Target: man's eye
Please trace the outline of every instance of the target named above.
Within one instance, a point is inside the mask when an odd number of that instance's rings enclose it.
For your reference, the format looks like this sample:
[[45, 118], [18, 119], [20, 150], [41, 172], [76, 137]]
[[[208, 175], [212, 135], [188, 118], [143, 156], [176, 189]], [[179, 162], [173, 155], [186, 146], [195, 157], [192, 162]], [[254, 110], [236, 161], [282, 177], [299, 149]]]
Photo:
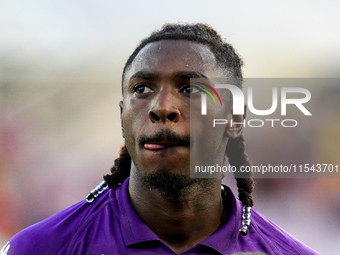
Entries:
[[137, 85], [136, 87], [135, 85], [134, 91], [135, 93], [140, 94], [144, 94], [153, 92], [153, 90], [149, 87], [145, 85]]
[[199, 93], [201, 90], [196, 86], [190, 85], [188, 85], [184, 87], [183, 86], [182, 91], [187, 94], [192, 94]]

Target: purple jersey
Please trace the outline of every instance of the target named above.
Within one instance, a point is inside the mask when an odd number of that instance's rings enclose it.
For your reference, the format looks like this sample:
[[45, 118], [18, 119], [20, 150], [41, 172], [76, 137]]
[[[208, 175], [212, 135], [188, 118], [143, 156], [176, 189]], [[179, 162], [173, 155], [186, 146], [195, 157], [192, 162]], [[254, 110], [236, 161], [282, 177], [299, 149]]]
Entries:
[[[121, 255], [132, 254], [143, 254], [147, 255], [158, 254], [175, 254], [140, 218], [133, 208], [129, 199], [128, 190], [128, 178], [122, 185], [114, 189], [106, 190], [90, 204], [84, 201], [70, 207], [18, 233], [8, 242], [0, 253], [2, 255], [108, 255], [117, 254]], [[181, 254], [189, 255], [194, 254], [272, 254], [281, 255], [306, 254], [304, 255], [318, 254], [300, 242], [255, 210], [252, 213], [248, 236], [242, 236], [239, 231], [241, 226], [242, 204], [233, 194], [229, 188], [225, 187], [231, 200], [231, 213], [227, 222], [210, 237]]]

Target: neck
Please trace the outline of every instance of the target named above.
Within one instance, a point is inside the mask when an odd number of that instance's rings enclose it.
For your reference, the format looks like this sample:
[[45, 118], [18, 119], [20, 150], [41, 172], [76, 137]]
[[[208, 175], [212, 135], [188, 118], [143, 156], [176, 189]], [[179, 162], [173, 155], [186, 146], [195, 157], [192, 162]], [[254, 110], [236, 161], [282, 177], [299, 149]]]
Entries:
[[130, 199], [135, 210], [146, 224], [153, 230], [155, 234], [172, 248], [175, 252], [180, 253], [190, 248], [199, 243], [211, 235], [227, 221], [227, 214], [223, 204], [221, 193], [221, 179], [197, 179], [180, 192], [172, 193], [168, 193], [149, 187], [138, 178], [138, 176], [132, 172], [130, 177], [129, 188]]

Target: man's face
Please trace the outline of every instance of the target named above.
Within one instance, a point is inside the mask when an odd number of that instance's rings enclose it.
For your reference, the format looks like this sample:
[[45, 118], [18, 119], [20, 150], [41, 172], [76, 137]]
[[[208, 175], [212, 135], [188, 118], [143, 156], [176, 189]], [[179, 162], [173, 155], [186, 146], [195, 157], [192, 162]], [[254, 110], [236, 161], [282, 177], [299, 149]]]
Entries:
[[[189, 177], [190, 155], [190, 93], [194, 91], [190, 87], [190, 78], [205, 77], [222, 77], [223, 73], [216, 65], [215, 57], [207, 46], [193, 42], [181, 40], [164, 40], [148, 44], [141, 50], [125, 73], [123, 84], [123, 102], [121, 102], [122, 124], [126, 146], [133, 161], [131, 172], [136, 170], [144, 175], [162, 173]], [[223, 158], [226, 141], [225, 135], [221, 133], [217, 139], [218, 143], [212, 151], [219, 151], [219, 157]], [[202, 133], [207, 127], [207, 123], [199, 123], [196, 129], [198, 133]]]

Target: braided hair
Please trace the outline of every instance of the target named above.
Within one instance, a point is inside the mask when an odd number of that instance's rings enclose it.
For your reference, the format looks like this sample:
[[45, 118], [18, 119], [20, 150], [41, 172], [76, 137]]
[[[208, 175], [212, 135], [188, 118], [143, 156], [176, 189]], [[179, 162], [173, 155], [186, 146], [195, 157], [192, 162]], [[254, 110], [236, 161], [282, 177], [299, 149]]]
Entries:
[[[142, 41], [128, 59], [123, 70], [122, 81], [127, 70], [141, 49], [149, 43], [164, 40], [184, 40], [196, 42], [208, 46], [214, 55], [218, 66], [228, 71], [239, 83], [236, 85], [242, 88], [242, 68], [243, 62], [230, 44], [224, 42], [218, 33], [213, 29], [207, 25], [198, 23], [193, 25], [171, 24], [167, 24], [160, 30], [153, 33], [147, 38]], [[115, 161], [114, 165], [111, 169], [111, 174], [104, 175], [104, 179], [110, 189], [121, 184], [130, 174], [131, 158], [125, 145], [121, 149], [119, 157]], [[241, 166], [250, 166], [250, 162], [245, 151], [245, 143], [243, 135], [233, 139], [229, 139], [225, 153], [228, 158], [230, 165], [234, 166], [239, 170]], [[235, 175], [240, 200], [246, 209], [250, 212], [250, 207], [254, 206], [254, 201], [252, 197], [252, 193], [254, 189], [254, 180], [251, 172], [248, 175], [240, 177]]]

